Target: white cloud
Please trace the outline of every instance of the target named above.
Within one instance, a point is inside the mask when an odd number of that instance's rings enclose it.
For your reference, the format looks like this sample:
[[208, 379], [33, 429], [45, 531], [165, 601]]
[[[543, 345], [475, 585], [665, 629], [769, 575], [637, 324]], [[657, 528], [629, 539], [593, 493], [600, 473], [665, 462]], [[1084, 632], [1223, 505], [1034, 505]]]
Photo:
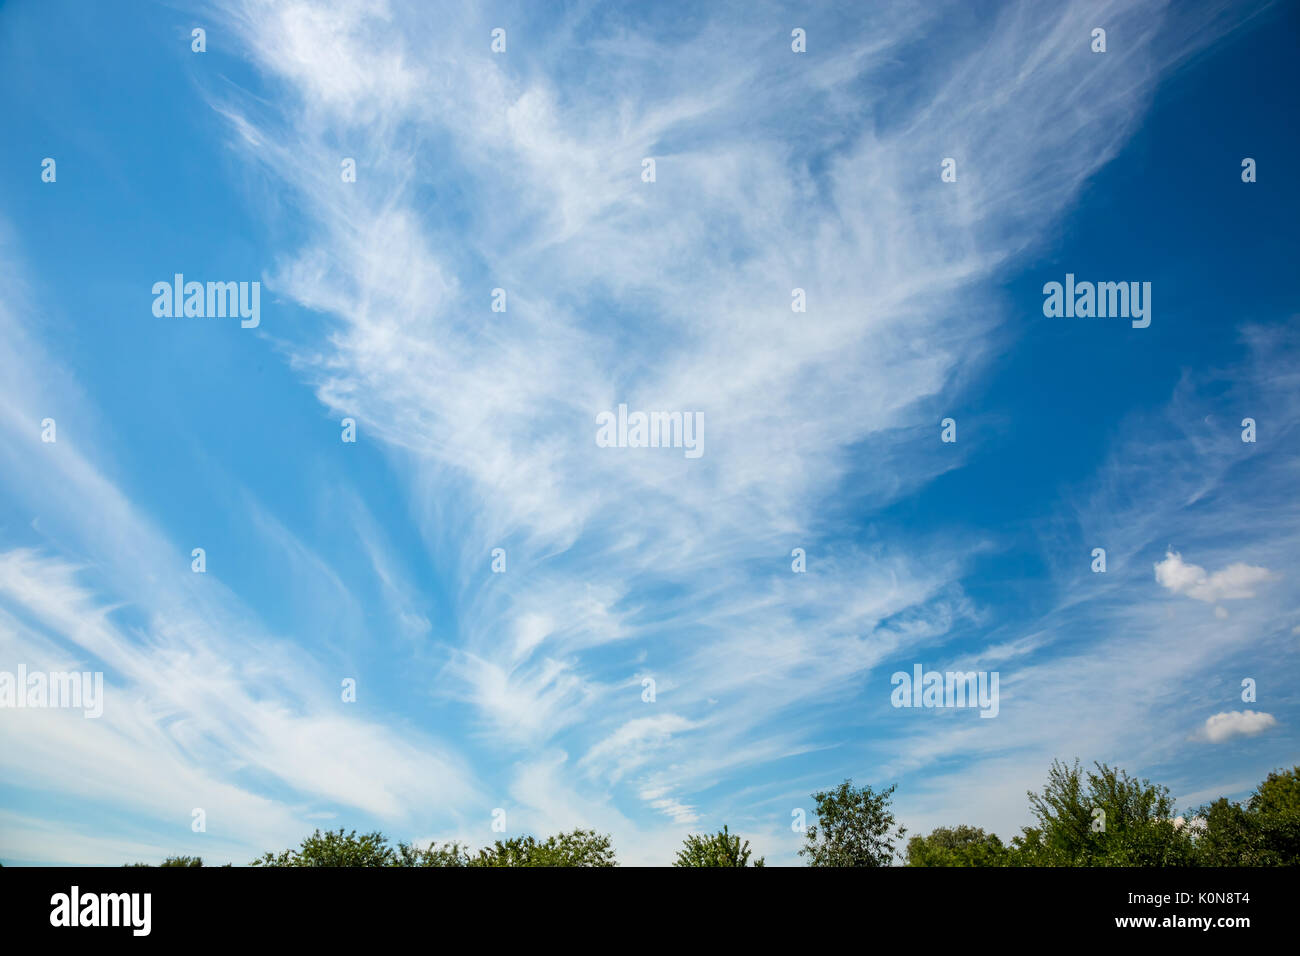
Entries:
[[610, 735], [589, 749], [579, 764], [590, 773], [597, 773], [614, 783], [632, 770], [650, 760], [676, 735], [692, 730], [696, 725], [682, 716], [670, 712], [632, 719], [618, 728]]
[[1256, 597], [1256, 588], [1275, 577], [1268, 569], [1235, 562], [1209, 575], [1202, 566], [1184, 562], [1179, 553], [1168, 551], [1165, 558], [1154, 565], [1156, 580], [1169, 591], [1211, 604], [1223, 600], [1246, 599]]
[[1199, 732], [1199, 736], [1212, 743], [1220, 743], [1235, 737], [1246, 737], [1255, 736], [1278, 725], [1277, 721], [1271, 714], [1245, 710], [1218, 713], [1208, 718]]
[[[449, 670], [488, 728], [510, 743], [560, 743], [580, 759], [553, 766], [544, 783], [598, 763], [617, 777], [650, 745], [670, 772], [636, 782], [673, 812], [725, 775], [799, 751], [832, 707], [853, 699], [885, 656], [937, 644], [976, 614], [956, 583], [981, 541], [908, 542], [904, 549], [822, 548], [815, 575], [792, 576], [779, 558], [814, 530], [848, 485], [868, 511], [914, 490], [955, 464], [932, 453], [930, 400], [956, 391], [981, 368], [999, 310], [980, 288], [1046, 234], [1137, 124], [1163, 71], [1224, 28], [1174, 9], [1126, 3], [1010, 6], [974, 36], [906, 3], [871, 5], [861, 45], [795, 71], [764, 59], [772, 38], [762, 17], [660, 41], [653, 30], [540, 30], [505, 59], [438, 42], [437, 35], [486, 36], [485, 22], [466, 9], [437, 25], [416, 6], [344, 4], [336, 15], [309, 17], [311, 44], [280, 35], [300, 20], [255, 3], [235, 3], [255, 66], [284, 93], [275, 114], [252, 102], [221, 107], [252, 125], [262, 146], [245, 154], [299, 193], [314, 239], [285, 260], [276, 291], [332, 317], [330, 340], [291, 344], [296, 363], [332, 412], [363, 406], [377, 436], [398, 452], [431, 549], [463, 551], [452, 571], [463, 581], [481, 581], [487, 547], [507, 546], [512, 567], [499, 587], [471, 586], [455, 611], [463, 637]], [[704, 459], [600, 454], [592, 439], [593, 414], [625, 400], [639, 406], [704, 410], [709, 438]], [[608, 659], [624, 641], [655, 648], [642, 673], [672, 672], [674, 713], [696, 724], [690, 734], [648, 734], [627, 720], [627, 673]], [[1125, 36], [1125, 50], [1097, 70], [1081, 38], [1101, 19]], [[934, 59], [916, 70], [904, 97], [883, 97], [893, 65], [923, 38]], [[349, 190], [334, 182], [338, 141], [366, 142], [365, 177]], [[960, 189], [941, 188], [938, 159], [958, 156]], [[809, 314], [791, 321], [791, 287], [809, 289]], [[509, 313], [488, 314], [486, 290], [508, 288]], [[641, 156], [659, 157], [657, 183], [639, 182]], [[388, 66], [374, 83], [356, 81], [381, 54]], [[768, 111], [772, 103], [816, 102], [818, 109]], [[462, 197], [449, 207], [425, 201], [432, 192]], [[451, 510], [466, 516], [451, 532], [439, 522]], [[1035, 733], [1059, 724], [1028, 720]]]

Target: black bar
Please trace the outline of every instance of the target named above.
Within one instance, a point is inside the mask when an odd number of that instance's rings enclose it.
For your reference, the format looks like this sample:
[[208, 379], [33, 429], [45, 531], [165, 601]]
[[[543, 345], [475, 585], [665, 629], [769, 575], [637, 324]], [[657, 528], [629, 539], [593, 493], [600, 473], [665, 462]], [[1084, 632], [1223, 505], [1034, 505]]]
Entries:
[[[1259, 931], [1280, 939], [1294, 927], [1295, 873], [1288, 869], [847, 869], [769, 868], [733, 876], [694, 870], [620, 868], [595, 870], [243, 868], [54, 868], [0, 868], [0, 911], [6, 942], [61, 938], [206, 942], [382, 942], [410, 936], [449, 945], [482, 932], [496, 938], [533, 937], [536, 943], [594, 940], [601, 934], [621, 931], [630, 946], [635, 939], [667, 941], [686, 924], [733, 939], [788, 931], [811, 942], [836, 929], [854, 929], [866, 944], [882, 932], [913, 934], [919, 946], [1025, 938], [1047, 929], [1067, 939], [1129, 937], [1184, 942], [1193, 935], [1227, 945]], [[119, 927], [51, 926], [52, 896], [69, 893], [75, 884], [82, 902], [88, 894], [149, 893], [149, 935], [136, 936], [125, 908]], [[1117, 925], [1125, 919], [1154, 918], [1153, 925]], [[1210, 919], [1208, 929], [1185, 921]]]

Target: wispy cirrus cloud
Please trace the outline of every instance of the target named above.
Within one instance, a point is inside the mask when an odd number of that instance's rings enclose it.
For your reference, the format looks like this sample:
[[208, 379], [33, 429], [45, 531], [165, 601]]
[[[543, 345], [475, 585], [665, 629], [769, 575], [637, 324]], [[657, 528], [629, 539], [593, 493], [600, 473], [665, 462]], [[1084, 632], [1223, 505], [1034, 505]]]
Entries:
[[[430, 798], [454, 807], [474, 800], [473, 774], [456, 752], [423, 734], [399, 733], [375, 720], [340, 715], [338, 683], [308, 650], [269, 634], [213, 574], [192, 575], [187, 553], [167, 539], [99, 468], [107, 426], [99, 426], [73, 386], [56, 393], [36, 381], [57, 382], [67, 373], [16, 321], [9, 305], [0, 309], [0, 367], [6, 374], [0, 452], [6, 462], [11, 503], [39, 516], [38, 545], [0, 550], [0, 656], [7, 663], [105, 672], [104, 713], [98, 720], [74, 722], [79, 713], [6, 709], [2, 769], [13, 786], [96, 802], [141, 820], [137, 841], [173, 853], [179, 845], [203, 841], [204, 852], [251, 858], [267, 846], [297, 837], [314, 807], [349, 807], [382, 819], [403, 820]], [[32, 824], [30, 815], [6, 824], [6, 856], [85, 863], [72, 845], [44, 846], [42, 855], [24, 856], [50, 824]], [[56, 442], [44, 445], [32, 424], [53, 409], [66, 426]], [[191, 813], [203, 808], [214, 840], [192, 836]], [[9, 275], [4, 300], [21, 308], [29, 293]], [[275, 533], [293, 552], [308, 553], [281, 527]], [[148, 818], [173, 823], [174, 831], [145, 828]]]
[[[647, 718], [628, 718], [613, 696], [628, 678], [618, 644], [650, 645], [682, 720], [703, 728], [655, 737], [676, 768], [674, 785], [688, 791], [725, 765], [720, 745], [856, 686], [887, 655], [938, 641], [973, 610], [958, 584], [970, 542], [949, 542], [932, 553], [871, 552], [828, 541], [821, 513], [847, 483], [861, 482], [868, 508], [880, 507], [954, 466], [929, 441], [934, 397], [958, 390], [978, 371], [993, 328], [982, 284], [1049, 232], [1084, 184], [1126, 141], [1163, 73], [1228, 23], [1201, 9], [1185, 18], [1123, 3], [1044, 10], [1014, 4], [973, 34], [966, 16], [890, 5], [866, 13], [870, 49], [817, 36], [827, 54], [805, 62], [790, 57], [778, 15], [706, 20], [684, 37], [593, 15], [543, 21], [521, 8], [455, 15], [448, 29], [483, 38], [481, 48], [428, 44], [429, 15], [411, 4], [344, 4], [309, 13], [292, 5], [230, 4], [254, 62], [280, 95], [278, 112], [218, 91], [223, 112], [258, 131], [246, 156], [292, 190], [319, 230], [277, 270], [277, 289], [331, 319], [330, 336], [286, 346], [331, 411], [356, 414], [393, 452], [422, 511], [464, 516], [426, 535], [467, 586], [456, 608], [462, 638], [452, 669], [486, 726], [507, 737], [562, 740], [593, 758]], [[606, 453], [592, 442], [594, 415], [619, 403], [705, 411], [709, 450], [703, 459]], [[899, 97], [891, 58], [924, 38], [934, 72], [916, 71]], [[1126, 40], [1101, 70], [1079, 38], [1100, 20]], [[806, 541], [822, 542], [816, 581], [789, 577], [785, 554]], [[496, 579], [487, 573], [487, 551], [505, 546], [512, 570]], [[489, 53], [488, 30], [504, 23], [512, 38], [506, 56]], [[940, 189], [938, 162], [955, 156], [961, 189]], [[358, 183], [338, 182], [339, 157], [357, 154]], [[875, 449], [893, 448], [888, 477], [869, 467]], [[488, 311], [490, 289], [508, 290], [508, 312]], [[807, 315], [789, 312], [791, 288], [810, 296]], [[643, 156], [657, 159], [656, 182], [639, 180]]]

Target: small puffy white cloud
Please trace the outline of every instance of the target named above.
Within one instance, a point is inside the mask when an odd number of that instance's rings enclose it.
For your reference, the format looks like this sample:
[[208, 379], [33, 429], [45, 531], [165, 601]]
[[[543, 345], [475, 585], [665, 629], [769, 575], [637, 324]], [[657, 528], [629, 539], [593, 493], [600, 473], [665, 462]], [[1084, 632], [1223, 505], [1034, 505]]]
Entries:
[[1216, 714], [1207, 719], [1200, 732], [1202, 738], [1212, 743], [1218, 743], [1240, 736], [1254, 736], [1276, 726], [1278, 722], [1271, 714], [1246, 710], [1224, 712]]
[[1237, 562], [1213, 573], [1207, 573], [1204, 567], [1183, 561], [1180, 553], [1168, 551], [1164, 560], [1156, 563], [1154, 569], [1157, 582], [1172, 592], [1209, 603], [1225, 600], [1253, 598], [1257, 586], [1271, 579], [1274, 575], [1266, 568]]

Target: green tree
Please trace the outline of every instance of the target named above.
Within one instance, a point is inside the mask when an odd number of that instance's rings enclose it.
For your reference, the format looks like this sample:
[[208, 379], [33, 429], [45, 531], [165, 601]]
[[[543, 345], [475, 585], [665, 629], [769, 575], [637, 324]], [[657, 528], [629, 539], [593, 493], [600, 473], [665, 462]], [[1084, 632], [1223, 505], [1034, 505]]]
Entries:
[[751, 865], [749, 843], [730, 833], [725, 824], [723, 829], [712, 835], [688, 835], [673, 864], [677, 867], [765, 867], [764, 858], [759, 857]]
[[252, 862], [252, 866], [352, 867], [381, 867], [397, 865], [398, 854], [388, 843], [383, 834], [377, 831], [357, 836], [355, 829], [347, 834], [341, 829], [322, 833], [318, 828], [310, 837], [304, 839], [297, 850], [287, 849], [278, 854], [267, 853]]
[[1270, 773], [1248, 800], [1247, 811], [1257, 819], [1264, 849], [1263, 860], [1265, 865], [1300, 865], [1300, 764], [1290, 769]]
[[391, 865], [402, 867], [464, 867], [472, 864], [468, 848], [457, 842], [452, 842], [441, 845], [435, 842], [426, 848], [420, 848], [404, 843], [398, 843], [395, 862]]
[[529, 836], [496, 841], [492, 846], [481, 849], [469, 862], [469, 866], [504, 867], [599, 867], [616, 865], [610, 837], [588, 830], [576, 829], [571, 832], [549, 837], [543, 842]]
[[1264, 866], [1262, 837], [1255, 820], [1240, 803], [1220, 798], [1195, 810], [1193, 830], [1197, 861], [1201, 866]]
[[[157, 865], [161, 867], [184, 867], [188, 868], [199, 867], [203, 867], [204, 864], [201, 857], [179, 856], [169, 856], [161, 863]], [[126, 867], [151, 867], [155, 864], [143, 863], [125, 864]]]
[[1039, 826], [1026, 828], [1013, 842], [1013, 864], [1040, 866], [1156, 866], [1189, 865], [1196, 862], [1190, 829], [1175, 820], [1175, 807], [1168, 788], [1130, 777], [1127, 773], [1096, 762], [1096, 771], [1082, 772], [1077, 759], [1073, 766], [1055, 760], [1042, 793], [1029, 792], [1030, 806]]
[[287, 849], [278, 854], [268, 852], [252, 862], [252, 866], [420, 867], [511, 866], [614, 866], [615, 862], [609, 836], [579, 829], [539, 841], [530, 836], [500, 841], [473, 854], [462, 844], [455, 842], [421, 848], [403, 842], [393, 848], [382, 833], [377, 831], [361, 835], [341, 829], [322, 833], [319, 829], [296, 849]]
[[1300, 864], [1300, 765], [1289, 770], [1271, 772], [1252, 794], [1244, 806], [1221, 798], [1198, 809], [1193, 834], [1198, 862], [1207, 866], [1268, 866]]
[[876, 794], [870, 786], [856, 788], [847, 779], [835, 789], [812, 794], [818, 823], [808, 827], [804, 848], [799, 850], [799, 855], [806, 858], [810, 866], [848, 867], [889, 865], [895, 853], [895, 841], [901, 840], [906, 831], [901, 825], [894, 830], [895, 818], [890, 807], [895, 784]]
[[913, 836], [908, 842], [906, 849], [906, 865], [922, 867], [943, 867], [1005, 866], [1008, 862], [1009, 851], [996, 834], [986, 834], [984, 829], [963, 825], [950, 828], [941, 826], [925, 836]]

